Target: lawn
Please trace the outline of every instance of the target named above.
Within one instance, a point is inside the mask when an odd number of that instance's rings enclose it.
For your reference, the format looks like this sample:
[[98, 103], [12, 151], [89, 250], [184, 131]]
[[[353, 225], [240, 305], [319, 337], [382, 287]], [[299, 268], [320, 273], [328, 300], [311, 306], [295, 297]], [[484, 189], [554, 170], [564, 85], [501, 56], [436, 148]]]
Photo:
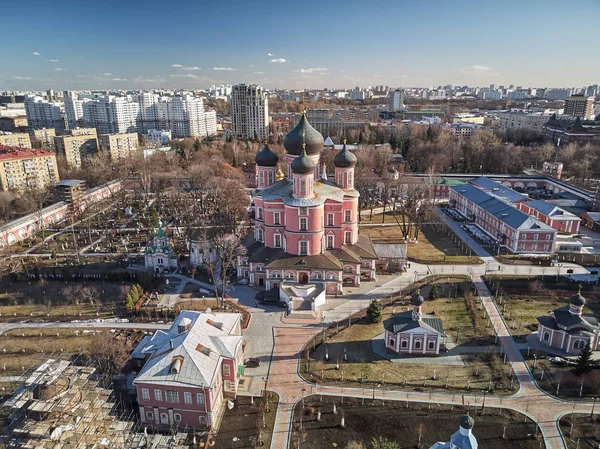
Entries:
[[[427, 263], [479, 264], [484, 262], [477, 256], [464, 251], [452, 241], [450, 237], [438, 230], [433, 226], [422, 226], [418, 243], [409, 242], [407, 250], [408, 259], [415, 262]], [[404, 242], [403, 235], [399, 226], [361, 226], [360, 233], [369, 235], [374, 243], [397, 243]]]
[[565, 437], [567, 449], [597, 449], [600, 445], [600, 416], [596, 412], [592, 418], [589, 414], [573, 414], [562, 417], [559, 422], [561, 431]]
[[[345, 398], [343, 404], [340, 397], [316, 396], [304, 398], [304, 410], [301, 401], [296, 405], [290, 449], [309, 448], [314, 449], [343, 448], [362, 449], [372, 449], [372, 438], [384, 438], [395, 443], [399, 449], [428, 448], [438, 441], [447, 441], [459, 428], [459, 416], [469, 413], [475, 421], [473, 432], [480, 447], [488, 449], [538, 449], [544, 447], [541, 437], [535, 438], [536, 424], [518, 413], [504, 409], [471, 409], [461, 406], [451, 406], [435, 404], [421, 404], [375, 400], [377, 401]], [[335, 403], [337, 413], [332, 412]], [[302, 429], [300, 429], [300, 420], [302, 416]], [[341, 427], [342, 416], [345, 426]], [[320, 420], [316, 419], [320, 411]]]
[[[376, 355], [372, 348], [372, 339], [384, 332], [384, 321], [395, 313], [403, 311], [410, 307], [410, 297], [404, 297], [397, 302], [384, 308], [382, 313], [383, 321], [379, 323], [369, 323], [366, 318], [341, 331], [316, 348], [308, 365], [308, 370], [305, 362], [300, 365], [307, 380], [339, 384], [360, 385], [362, 381], [370, 382], [383, 380], [392, 388], [405, 387], [465, 391], [490, 387], [490, 380], [495, 390], [506, 390], [510, 388], [507, 366], [502, 364], [496, 355], [483, 348], [480, 354], [462, 355], [464, 366], [452, 366], [437, 364], [430, 358], [423, 363], [418, 363], [413, 360], [409, 363], [393, 363]], [[469, 292], [469, 283], [445, 284], [439, 284], [438, 292], [442, 297], [436, 300], [427, 300], [423, 306], [424, 313], [434, 315], [442, 319], [445, 332], [455, 341], [457, 336], [459, 345], [489, 345], [493, 343], [481, 317], [484, 311], [479, 309]], [[423, 296], [427, 299], [431, 286], [422, 289]], [[329, 361], [325, 361], [325, 351], [329, 356]], [[344, 349], [348, 360], [344, 363]]]
[[[549, 311], [567, 305], [570, 297], [578, 291], [578, 284], [562, 279], [556, 281], [556, 276], [549, 276], [533, 278], [526, 277], [508, 278], [492, 276], [487, 276], [486, 282], [490, 291], [496, 298], [503, 316], [515, 334], [535, 332], [538, 326], [537, 317], [547, 315]], [[583, 284], [582, 289], [582, 294], [588, 301], [583, 313], [600, 313], [600, 290], [594, 285]]]
[[253, 405], [249, 396], [238, 396], [234, 403], [232, 410], [226, 409], [218, 431], [212, 440], [215, 441], [210, 446], [216, 449], [231, 449], [260, 447], [259, 440], [264, 443], [262, 447], [270, 448], [278, 406], [279, 397], [275, 392], [268, 391], [268, 407], [263, 397], [253, 398]]

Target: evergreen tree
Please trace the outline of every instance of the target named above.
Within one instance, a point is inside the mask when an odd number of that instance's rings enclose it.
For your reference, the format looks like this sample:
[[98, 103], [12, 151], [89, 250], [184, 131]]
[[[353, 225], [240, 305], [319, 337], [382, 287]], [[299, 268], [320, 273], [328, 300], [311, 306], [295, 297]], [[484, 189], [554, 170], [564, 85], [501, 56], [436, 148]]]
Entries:
[[583, 129], [583, 126], [582, 126], [580, 117], [577, 117], [574, 123], [573, 128], [576, 129]]
[[362, 144], [364, 139], [363, 134], [363, 132], [361, 131], [359, 132], [358, 143], [361, 144]]
[[135, 306], [135, 302], [133, 299], [132, 293], [130, 289], [126, 297], [126, 302], [125, 300], [126, 307], [129, 312], [133, 311], [133, 310]]
[[576, 374], [579, 375], [590, 372], [591, 370], [590, 360], [593, 352], [591, 346], [589, 339], [587, 344], [581, 351], [577, 359], [575, 369]]
[[428, 300], [434, 300], [438, 299], [439, 295], [438, 294], [437, 284], [433, 283], [432, 287], [429, 294]]
[[366, 313], [369, 320], [373, 323], [377, 323], [381, 322], [382, 318], [382, 308], [381, 304], [378, 300], [374, 299], [370, 304], [368, 308]]

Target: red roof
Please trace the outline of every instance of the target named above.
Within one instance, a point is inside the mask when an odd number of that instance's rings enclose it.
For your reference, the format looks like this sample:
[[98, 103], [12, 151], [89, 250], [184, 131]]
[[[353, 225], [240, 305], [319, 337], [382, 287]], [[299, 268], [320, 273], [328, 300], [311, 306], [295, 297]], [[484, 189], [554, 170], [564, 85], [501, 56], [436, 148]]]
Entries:
[[26, 149], [19, 147], [13, 147], [5, 146], [0, 144], [0, 160], [20, 159], [38, 157], [50, 156], [55, 153], [40, 149]]

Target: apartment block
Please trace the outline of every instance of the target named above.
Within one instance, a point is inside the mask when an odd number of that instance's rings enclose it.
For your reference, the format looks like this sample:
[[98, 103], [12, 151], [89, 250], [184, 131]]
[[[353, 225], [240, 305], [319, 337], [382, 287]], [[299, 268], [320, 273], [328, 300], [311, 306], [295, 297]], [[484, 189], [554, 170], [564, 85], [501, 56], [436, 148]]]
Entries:
[[99, 136], [100, 146], [103, 151], [109, 152], [112, 160], [127, 158], [135, 154], [139, 148], [139, 141], [137, 133], [133, 132], [134, 133], [112, 134], [102, 134]]
[[61, 103], [55, 102], [50, 102], [39, 96], [27, 96], [24, 103], [27, 119], [30, 127], [35, 129], [42, 128], [54, 128], [60, 130], [64, 129], [64, 122], [61, 109]]
[[23, 149], [16, 147], [8, 147], [0, 145], [0, 187], [3, 191], [24, 189], [28, 187], [35, 188], [41, 188], [54, 183], [59, 180], [55, 154], [44, 150], [39, 150]]
[[578, 117], [584, 120], [592, 120], [594, 111], [594, 98], [587, 95], [581, 94], [577, 94], [566, 98], [565, 103], [564, 114], [569, 116]]
[[30, 136], [32, 140], [40, 143], [42, 149], [45, 149], [51, 151], [55, 150], [54, 138], [56, 137], [56, 131], [52, 128], [45, 128], [41, 129], [35, 129], [30, 131]]
[[55, 145], [57, 154], [65, 157], [68, 164], [72, 167], [81, 167], [82, 159], [90, 155], [97, 153], [99, 146], [97, 134], [95, 128], [81, 128], [71, 130], [71, 135], [59, 136], [55, 137]]
[[260, 140], [266, 140], [269, 134], [269, 123], [268, 100], [266, 93], [262, 86], [254, 85], [239, 84], [233, 86], [231, 97], [231, 106], [232, 132], [235, 137], [242, 138], [252, 138]]
[[31, 149], [32, 147], [31, 140], [29, 134], [25, 133], [13, 133], [11, 134], [0, 134], [0, 145], [8, 147], [15, 147], [26, 148]]

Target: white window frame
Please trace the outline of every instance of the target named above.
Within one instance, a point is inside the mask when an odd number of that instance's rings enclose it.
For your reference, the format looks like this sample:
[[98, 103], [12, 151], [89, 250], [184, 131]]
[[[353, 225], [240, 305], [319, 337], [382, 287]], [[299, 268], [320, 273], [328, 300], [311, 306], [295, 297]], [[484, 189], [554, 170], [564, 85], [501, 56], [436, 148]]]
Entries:
[[333, 213], [328, 213], [327, 218], [327, 225], [330, 226], [334, 226], [335, 221], [335, 217]]
[[222, 364], [222, 368], [223, 376], [231, 376], [231, 367], [227, 364]]
[[344, 236], [344, 240], [345, 244], [351, 244], [352, 242], [352, 231], [345, 231]]
[[262, 220], [263, 218], [263, 209], [264, 208], [260, 207], [258, 209], [258, 219]]
[[179, 403], [179, 395], [178, 391], [174, 390], [166, 390], [165, 392], [165, 396], [166, 402], [171, 403]]
[[187, 404], [192, 404], [192, 393], [190, 392], [184, 392], [184, 403]]
[[299, 220], [299, 230], [302, 231], [307, 231], [308, 229], [308, 218], [306, 217], [300, 217]]
[[274, 212], [273, 216], [274, 218], [274, 224], [277, 225], [281, 225], [280, 212]]
[[[327, 249], [330, 249], [335, 248], [335, 236], [332, 234], [330, 234], [326, 236], [326, 245]], [[331, 240], [331, 245], [330, 242], [330, 238]]]
[[300, 206], [299, 209], [299, 215], [308, 215], [308, 208], [305, 206]]
[[142, 399], [148, 401], [150, 400], [150, 396], [149, 389], [145, 388], [142, 388], [141, 391], [142, 395]]
[[275, 233], [274, 236], [274, 247], [279, 248], [281, 248], [282, 244], [282, 238], [281, 234], [277, 233]]
[[162, 390], [159, 389], [155, 389], [154, 392], [155, 401], [163, 402]]
[[204, 393], [197, 393], [196, 396], [196, 401], [197, 405], [204, 405], [205, 403], [205, 398]]
[[[298, 254], [301, 255], [308, 255], [309, 251], [309, 242], [306, 240], [300, 240], [298, 243]], [[307, 246], [305, 251], [303, 251], [303, 245]]]
[[352, 211], [351, 209], [348, 209], [344, 210], [344, 221], [347, 222], [351, 222], [352, 220]]

